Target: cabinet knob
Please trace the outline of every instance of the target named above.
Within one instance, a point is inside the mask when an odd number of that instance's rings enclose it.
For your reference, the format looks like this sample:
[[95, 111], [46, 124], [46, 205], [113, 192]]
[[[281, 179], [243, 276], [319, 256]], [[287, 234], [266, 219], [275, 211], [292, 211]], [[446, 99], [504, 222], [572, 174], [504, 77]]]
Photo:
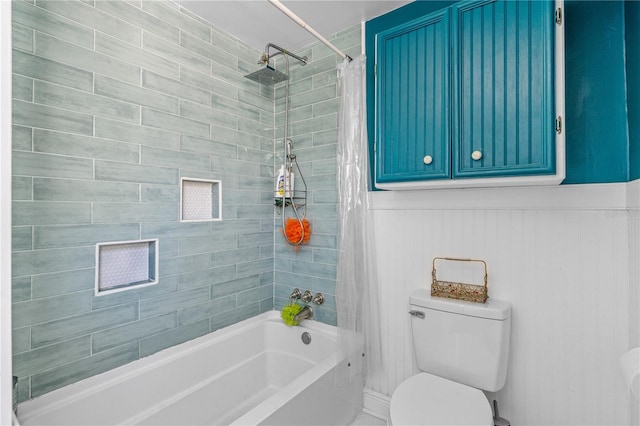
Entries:
[[431, 164], [433, 160], [432, 156], [428, 155], [426, 155], [425, 157], [424, 155], [423, 161], [425, 165], [429, 165]]
[[482, 157], [483, 156], [481, 151], [477, 150], [475, 151], [473, 151], [471, 155], [472, 159], [476, 161], [480, 160]]

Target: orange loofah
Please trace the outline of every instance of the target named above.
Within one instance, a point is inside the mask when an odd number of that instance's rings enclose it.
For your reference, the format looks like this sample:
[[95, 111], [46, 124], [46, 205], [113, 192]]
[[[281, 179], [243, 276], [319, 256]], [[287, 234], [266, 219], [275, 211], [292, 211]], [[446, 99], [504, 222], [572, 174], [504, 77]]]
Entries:
[[305, 218], [301, 219], [302, 224], [302, 228], [298, 219], [292, 218], [287, 218], [285, 221], [285, 225], [284, 232], [289, 242], [295, 245], [303, 244], [307, 244], [310, 238], [311, 233], [310, 222]]

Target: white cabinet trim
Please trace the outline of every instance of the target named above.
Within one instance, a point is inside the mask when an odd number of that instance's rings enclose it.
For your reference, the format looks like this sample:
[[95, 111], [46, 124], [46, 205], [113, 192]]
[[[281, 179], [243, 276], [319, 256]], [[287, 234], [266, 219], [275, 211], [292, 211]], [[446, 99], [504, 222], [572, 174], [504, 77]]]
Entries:
[[529, 187], [497, 188], [469, 188], [403, 191], [382, 191], [370, 192], [370, 205], [372, 210], [512, 210], [623, 210], [640, 208], [640, 180], [626, 183], [589, 184]]

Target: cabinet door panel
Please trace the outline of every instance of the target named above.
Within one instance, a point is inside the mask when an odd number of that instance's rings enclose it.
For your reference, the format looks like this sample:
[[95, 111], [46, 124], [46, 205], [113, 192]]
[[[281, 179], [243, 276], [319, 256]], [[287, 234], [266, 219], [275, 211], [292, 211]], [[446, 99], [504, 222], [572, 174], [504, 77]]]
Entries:
[[548, 1], [497, 1], [465, 2], [452, 6], [452, 43], [455, 51], [452, 58], [453, 96], [459, 103], [453, 111], [453, 178], [480, 176], [500, 176], [546, 174], [555, 172], [555, 158], [553, 101], [553, 3]]
[[376, 42], [376, 64], [377, 70], [376, 91], [376, 182], [393, 182], [450, 177], [450, 164], [449, 57], [449, 11], [444, 10], [377, 35]]

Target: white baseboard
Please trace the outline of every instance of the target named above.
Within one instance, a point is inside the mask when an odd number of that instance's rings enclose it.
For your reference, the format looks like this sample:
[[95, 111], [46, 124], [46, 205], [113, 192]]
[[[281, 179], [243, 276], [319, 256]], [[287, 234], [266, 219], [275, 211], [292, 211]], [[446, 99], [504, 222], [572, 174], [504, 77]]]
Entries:
[[363, 411], [367, 414], [385, 421], [387, 420], [389, 412], [390, 398], [389, 396], [379, 393], [367, 388], [364, 388], [364, 406]]

